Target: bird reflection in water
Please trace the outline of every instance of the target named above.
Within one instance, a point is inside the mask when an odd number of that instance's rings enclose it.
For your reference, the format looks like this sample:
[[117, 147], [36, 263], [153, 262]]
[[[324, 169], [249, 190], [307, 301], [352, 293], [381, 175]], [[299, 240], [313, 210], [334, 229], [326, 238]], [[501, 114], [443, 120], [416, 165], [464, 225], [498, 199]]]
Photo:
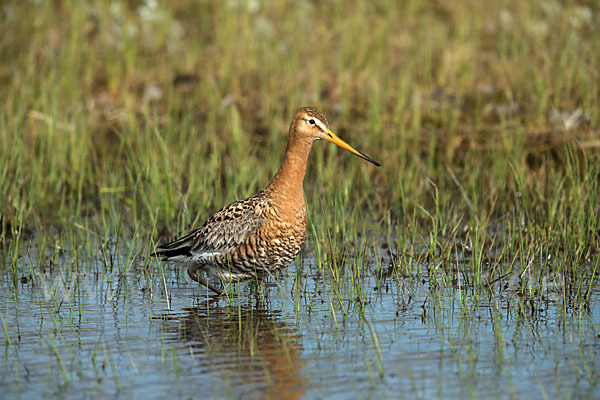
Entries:
[[167, 338], [185, 343], [195, 359], [200, 359], [202, 370], [212, 373], [218, 372], [221, 378], [235, 387], [235, 393], [244, 397], [297, 399], [302, 397], [307, 379], [302, 375], [303, 363], [301, 359], [301, 336], [293, 326], [286, 324], [283, 314], [279, 311], [267, 310], [262, 307], [257, 308], [233, 305], [228, 307], [206, 306], [185, 308], [182, 315], [167, 314], [158, 318], [164, 321]]

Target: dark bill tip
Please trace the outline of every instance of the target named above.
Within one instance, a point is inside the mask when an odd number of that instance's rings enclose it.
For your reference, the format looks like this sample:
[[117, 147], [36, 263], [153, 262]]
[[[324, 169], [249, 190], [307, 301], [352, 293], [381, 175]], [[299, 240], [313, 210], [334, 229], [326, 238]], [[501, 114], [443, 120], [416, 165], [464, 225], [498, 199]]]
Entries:
[[363, 158], [367, 161], [368, 161], [376, 166], [380, 167], [381, 165], [380, 163], [374, 160], [363, 153], [361, 152], [359, 152], [362, 157]]

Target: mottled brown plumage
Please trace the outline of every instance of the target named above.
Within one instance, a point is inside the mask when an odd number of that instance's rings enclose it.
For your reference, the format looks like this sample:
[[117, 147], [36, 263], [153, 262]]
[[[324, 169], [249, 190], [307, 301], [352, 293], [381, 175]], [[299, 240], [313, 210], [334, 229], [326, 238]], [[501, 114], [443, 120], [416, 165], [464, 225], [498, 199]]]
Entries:
[[329, 130], [326, 118], [314, 108], [304, 107], [297, 111], [290, 126], [288, 142], [284, 160], [279, 170], [265, 188], [255, 195], [244, 200], [237, 201], [219, 210], [200, 227], [175, 241], [159, 247], [153, 255], [165, 260], [173, 261], [186, 266], [190, 277], [206, 286], [218, 294], [222, 292], [199, 277], [196, 271], [201, 270], [209, 275], [219, 277], [222, 281], [256, 279], [261, 279], [280, 269], [288, 266], [300, 251], [306, 238], [307, 219], [303, 191], [303, 183], [308, 156], [313, 142], [318, 139], [324, 139], [336, 144], [377, 165], [381, 165], [352, 148]]

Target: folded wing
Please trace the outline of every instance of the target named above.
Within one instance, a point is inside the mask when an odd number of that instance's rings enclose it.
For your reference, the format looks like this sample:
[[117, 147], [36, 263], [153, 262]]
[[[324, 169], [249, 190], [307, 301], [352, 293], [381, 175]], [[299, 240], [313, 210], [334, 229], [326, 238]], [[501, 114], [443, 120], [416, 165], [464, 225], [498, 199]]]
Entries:
[[174, 241], [158, 247], [152, 256], [167, 260], [179, 256], [190, 257], [194, 255], [224, 253], [232, 250], [243, 243], [250, 236], [256, 233], [264, 218], [263, 213], [264, 205], [254, 197], [235, 202], [219, 210], [200, 227]]

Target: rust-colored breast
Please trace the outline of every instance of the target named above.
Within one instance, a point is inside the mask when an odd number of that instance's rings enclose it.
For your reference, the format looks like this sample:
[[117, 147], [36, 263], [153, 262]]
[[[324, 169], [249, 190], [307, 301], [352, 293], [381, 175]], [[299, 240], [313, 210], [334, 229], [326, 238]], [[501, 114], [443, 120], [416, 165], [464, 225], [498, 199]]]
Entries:
[[267, 275], [288, 266], [302, 249], [306, 236], [307, 219], [303, 202], [294, 206], [285, 203], [280, 205], [281, 199], [272, 197], [270, 192], [263, 191], [245, 200], [233, 203], [213, 215], [202, 227], [197, 229], [192, 239], [194, 243], [192, 251], [195, 255], [195, 264], [209, 273], [223, 278], [246, 279]]
[[270, 216], [258, 232], [258, 235], [262, 244], [260, 250], [263, 256], [262, 261], [270, 271], [284, 267], [290, 264], [300, 251], [304, 243], [306, 236], [306, 214], [303, 208], [292, 213], [288, 212], [282, 212], [275, 208], [270, 210]]
[[263, 198], [259, 203], [261, 222], [255, 231], [248, 235], [242, 243], [217, 258], [224, 276], [252, 277], [268, 275], [290, 264], [300, 251], [305, 241], [307, 220], [305, 211], [303, 207], [293, 212], [281, 209], [270, 198]]

